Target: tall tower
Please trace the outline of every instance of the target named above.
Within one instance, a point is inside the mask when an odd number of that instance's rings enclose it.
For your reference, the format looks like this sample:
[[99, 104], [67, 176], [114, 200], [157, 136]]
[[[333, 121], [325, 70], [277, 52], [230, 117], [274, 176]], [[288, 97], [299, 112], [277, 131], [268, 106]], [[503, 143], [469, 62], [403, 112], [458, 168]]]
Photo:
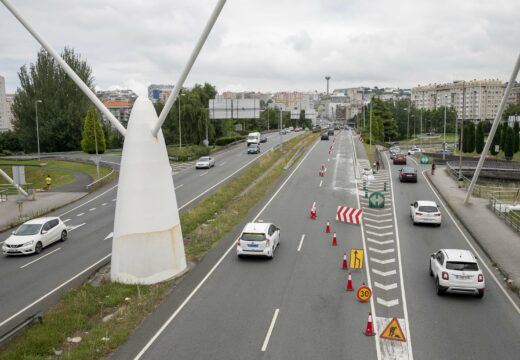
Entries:
[[329, 76], [325, 76], [325, 78], [327, 82], [327, 97], [329, 94], [329, 80], [332, 78]]

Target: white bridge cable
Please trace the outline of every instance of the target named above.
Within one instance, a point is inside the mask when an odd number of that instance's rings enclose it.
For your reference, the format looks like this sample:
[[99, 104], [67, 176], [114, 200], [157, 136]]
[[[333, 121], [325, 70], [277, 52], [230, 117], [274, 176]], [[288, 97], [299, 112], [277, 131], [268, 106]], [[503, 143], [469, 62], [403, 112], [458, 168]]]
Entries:
[[222, 9], [226, 2], [226, 0], [219, 0], [216, 5], [198, 41], [189, 58], [170, 95], [168, 98], [156, 124], [152, 130], [153, 137], [156, 137], [170, 110], [175, 102], [186, 79], [191, 69], [216, 21]]
[[125, 137], [126, 130], [123, 126], [96, 96], [93, 92], [70, 67], [52, 47], [29, 23], [8, 0], [0, 0], [5, 6], [19, 21], [31, 34], [40, 44], [57, 62], [75, 83], [92, 102], [107, 118], [118, 131]]

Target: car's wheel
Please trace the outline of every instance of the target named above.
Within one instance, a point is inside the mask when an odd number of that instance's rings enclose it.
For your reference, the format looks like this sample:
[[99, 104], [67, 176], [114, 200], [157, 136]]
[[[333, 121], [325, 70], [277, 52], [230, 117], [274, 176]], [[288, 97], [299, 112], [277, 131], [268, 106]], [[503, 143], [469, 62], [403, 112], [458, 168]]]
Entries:
[[429, 262], [429, 274], [432, 278], [433, 276], [433, 272], [431, 266], [431, 262]]
[[63, 242], [67, 240], [68, 236], [67, 231], [65, 230], [63, 230], [61, 234], [61, 236], [60, 240]]
[[35, 247], [35, 253], [38, 254], [41, 252], [43, 247], [41, 242], [38, 242]]
[[483, 298], [485, 292], [484, 289], [481, 289], [476, 296], [478, 298]]
[[270, 256], [268, 256], [269, 261], [270, 260], [273, 260], [274, 258], [274, 248], [273, 248]]
[[440, 286], [438, 278], [436, 278], [435, 283], [435, 287], [436, 293], [438, 296], [442, 296], [444, 293], [444, 291]]

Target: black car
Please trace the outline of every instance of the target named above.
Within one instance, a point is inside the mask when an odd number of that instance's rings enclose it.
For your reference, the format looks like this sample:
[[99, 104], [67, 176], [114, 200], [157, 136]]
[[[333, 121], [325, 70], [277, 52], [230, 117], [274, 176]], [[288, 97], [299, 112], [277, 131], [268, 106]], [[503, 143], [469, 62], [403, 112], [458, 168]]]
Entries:
[[328, 131], [328, 135], [330, 136], [334, 136], [334, 130], [333, 129], [329, 129]]
[[325, 132], [321, 134], [321, 140], [329, 140], [329, 134], [326, 132]]
[[267, 137], [265, 135], [261, 135], [260, 140], [261, 143], [266, 143], [267, 141]]
[[417, 170], [412, 167], [407, 166], [402, 168], [399, 171], [399, 178], [400, 182], [417, 182]]

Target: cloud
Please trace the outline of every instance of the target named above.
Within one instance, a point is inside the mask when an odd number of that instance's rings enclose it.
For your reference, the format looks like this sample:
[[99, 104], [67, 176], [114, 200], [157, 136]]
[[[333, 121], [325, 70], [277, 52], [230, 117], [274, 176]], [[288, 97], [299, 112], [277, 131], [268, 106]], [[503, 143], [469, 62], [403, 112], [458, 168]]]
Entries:
[[[220, 91], [228, 89], [245, 89], [265, 91], [290, 90], [323, 90], [325, 86], [324, 75], [330, 75], [332, 88], [366, 85], [407, 87], [426, 83], [478, 78], [508, 79], [519, 50], [520, 26], [520, 2], [513, 0], [458, 0], [398, 0], [391, 2], [383, 0], [319, 0], [250, 0], [227, 2], [186, 82], [186, 86], [204, 82], [215, 84]], [[14, 5], [58, 51], [70, 45], [92, 65], [97, 87], [129, 86], [143, 94], [149, 83], [174, 83], [181, 72], [217, 0], [153, 0], [78, 0], [73, 2], [64, 0], [13, 0]], [[0, 75], [6, 77], [7, 91], [14, 91], [18, 85], [17, 72], [22, 65], [34, 62], [39, 45], [4, 7], [0, 5]]]

